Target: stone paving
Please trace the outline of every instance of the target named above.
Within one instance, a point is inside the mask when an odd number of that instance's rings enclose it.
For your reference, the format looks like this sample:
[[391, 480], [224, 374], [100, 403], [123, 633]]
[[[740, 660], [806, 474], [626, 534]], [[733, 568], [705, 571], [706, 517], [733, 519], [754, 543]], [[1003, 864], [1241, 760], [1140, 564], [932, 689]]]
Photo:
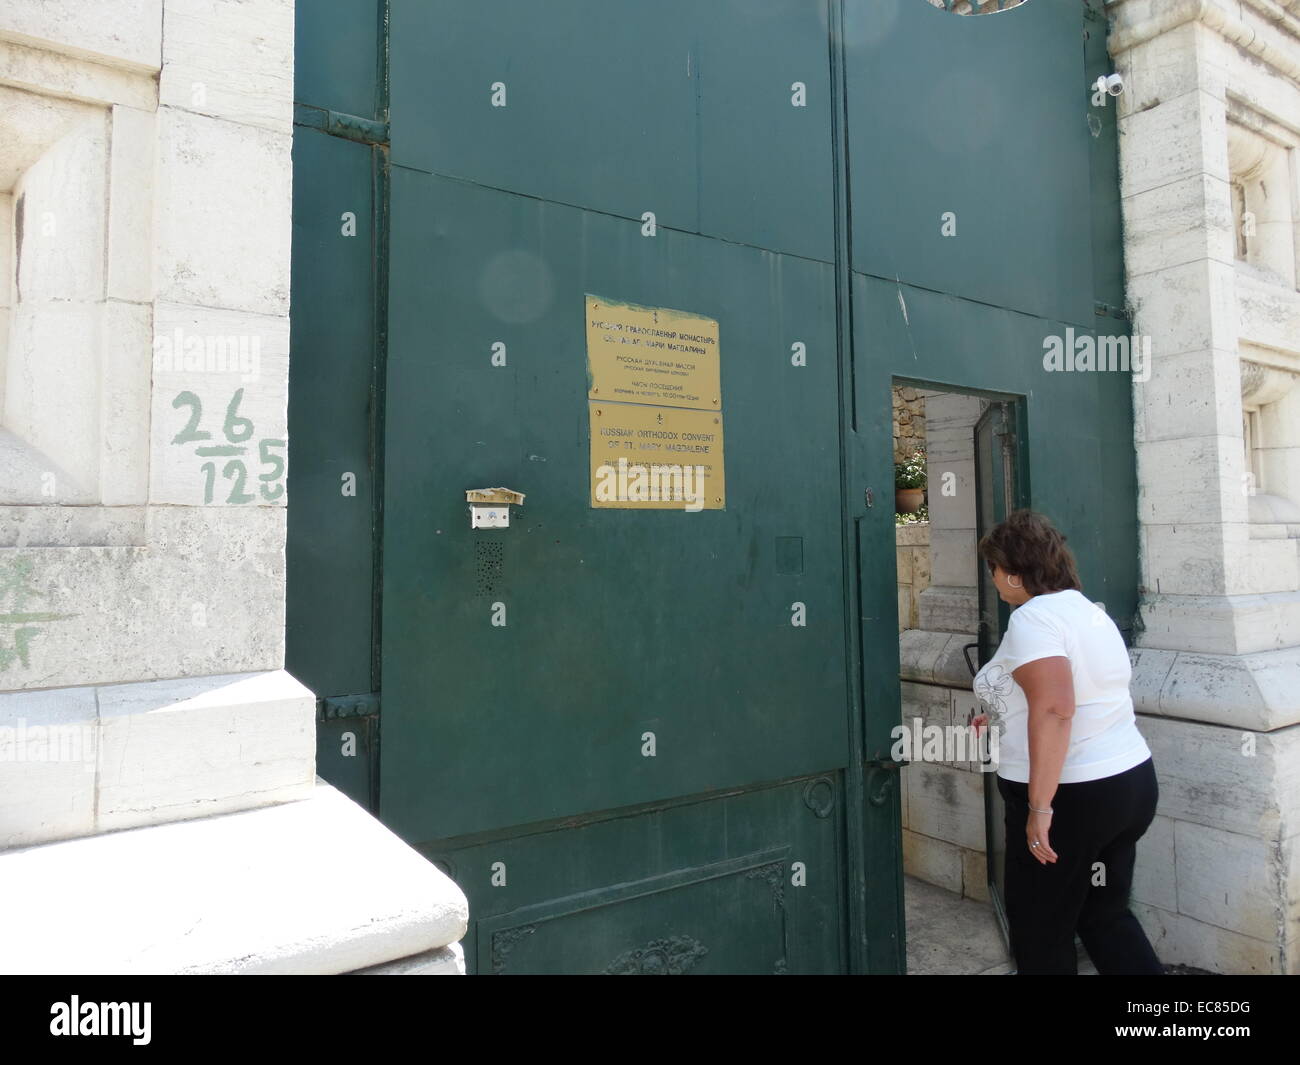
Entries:
[[[1010, 974], [1014, 966], [991, 905], [953, 892], [910, 876], [904, 876], [908, 974], [913, 975], [991, 975]], [[1082, 975], [1096, 975], [1096, 970], [1080, 947], [1078, 971]]]

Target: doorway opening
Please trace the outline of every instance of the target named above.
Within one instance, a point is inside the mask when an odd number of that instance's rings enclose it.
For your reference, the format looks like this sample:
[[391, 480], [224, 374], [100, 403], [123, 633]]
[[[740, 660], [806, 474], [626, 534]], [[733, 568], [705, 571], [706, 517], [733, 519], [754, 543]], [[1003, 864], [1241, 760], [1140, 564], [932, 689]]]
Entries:
[[981, 709], [970, 688], [975, 671], [994, 654], [1009, 616], [976, 552], [979, 538], [1011, 510], [1028, 504], [1023, 401], [1018, 397], [895, 379], [892, 389], [895, 478], [895, 526], [899, 643], [900, 723], [913, 741], [902, 777], [901, 806], [909, 972], [979, 974], [1011, 971], [1009, 940], [1002, 897], [1003, 813], [989, 752], [971, 743], [970, 721]]

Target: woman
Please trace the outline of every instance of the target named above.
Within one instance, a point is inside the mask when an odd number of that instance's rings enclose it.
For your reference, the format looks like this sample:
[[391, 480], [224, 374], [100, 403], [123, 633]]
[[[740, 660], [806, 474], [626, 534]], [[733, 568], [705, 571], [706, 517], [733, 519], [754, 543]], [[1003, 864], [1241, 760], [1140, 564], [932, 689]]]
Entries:
[[1018, 974], [1076, 974], [1076, 930], [1099, 973], [1163, 974], [1163, 968], [1128, 905], [1137, 842], [1155, 817], [1158, 791], [1151, 753], [1137, 727], [1129, 689], [1130, 661], [1121, 635], [1105, 611], [1082, 595], [1074, 559], [1063, 535], [1042, 514], [1019, 509], [981, 539], [978, 551], [990, 568], [1000, 598], [1013, 608], [1005, 635], [993, 658], [975, 675], [974, 692], [988, 711], [975, 721], [999, 729], [997, 783], [1006, 807], [1005, 902]]

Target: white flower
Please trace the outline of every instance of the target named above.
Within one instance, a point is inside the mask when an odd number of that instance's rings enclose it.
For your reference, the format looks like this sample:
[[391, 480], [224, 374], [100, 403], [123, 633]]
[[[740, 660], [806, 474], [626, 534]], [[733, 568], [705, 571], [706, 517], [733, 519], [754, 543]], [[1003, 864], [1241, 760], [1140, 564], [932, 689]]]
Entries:
[[998, 728], [1000, 733], [1004, 730], [1004, 721], [1006, 714], [1006, 699], [1011, 693], [1015, 682], [1012, 676], [999, 665], [994, 665], [977, 676], [974, 686], [974, 693], [979, 701], [985, 706], [993, 724]]

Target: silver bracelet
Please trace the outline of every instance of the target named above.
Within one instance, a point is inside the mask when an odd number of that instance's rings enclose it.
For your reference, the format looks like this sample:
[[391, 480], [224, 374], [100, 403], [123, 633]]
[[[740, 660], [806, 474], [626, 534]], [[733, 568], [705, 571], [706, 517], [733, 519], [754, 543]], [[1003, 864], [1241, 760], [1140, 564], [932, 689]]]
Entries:
[[1050, 814], [1054, 812], [1050, 806], [1046, 809], [1039, 809], [1029, 806], [1029, 809], [1034, 812]]

